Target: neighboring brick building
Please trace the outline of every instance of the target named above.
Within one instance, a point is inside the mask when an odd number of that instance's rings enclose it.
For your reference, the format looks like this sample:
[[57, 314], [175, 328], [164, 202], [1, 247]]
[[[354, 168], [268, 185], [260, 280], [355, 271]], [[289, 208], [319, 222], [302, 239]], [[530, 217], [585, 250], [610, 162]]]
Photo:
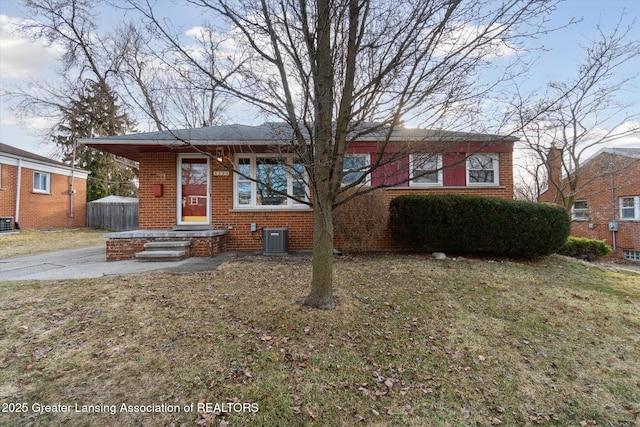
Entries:
[[[579, 171], [579, 182], [574, 204], [571, 211], [572, 221], [571, 234], [575, 236], [603, 240], [614, 249], [614, 256], [640, 262], [640, 148], [603, 148], [583, 163]], [[540, 195], [540, 201], [561, 204], [561, 199], [552, 185], [548, 185], [547, 190]], [[560, 176], [560, 165], [556, 162], [551, 162], [556, 164], [554, 175]], [[563, 177], [562, 183], [567, 183], [566, 177]]]
[[[312, 248], [312, 210], [307, 205], [283, 196], [273, 189], [304, 199], [309, 198], [304, 178], [294, 175], [303, 169], [295, 164], [295, 156], [282, 153], [284, 126], [280, 124], [265, 124], [260, 126], [233, 125], [116, 136], [82, 140], [86, 145], [139, 162], [139, 232], [112, 235], [110, 252], [119, 252], [109, 259], [120, 259], [133, 256], [132, 251], [142, 248], [141, 240], [163, 239], [170, 235], [155, 232], [159, 230], [176, 230], [184, 234], [190, 229], [205, 235], [204, 228], [226, 231], [223, 244], [210, 233], [213, 245], [234, 250], [262, 249], [262, 228], [288, 228], [288, 249], [307, 250]], [[514, 138], [491, 135], [402, 128], [393, 133], [385, 155], [401, 152], [407, 153], [373, 171], [368, 180], [371, 185], [385, 184], [388, 201], [399, 194], [447, 192], [474, 194], [513, 199], [512, 157]], [[379, 155], [381, 140], [375, 135], [358, 139], [350, 144], [345, 160], [345, 180], [353, 179], [359, 172], [354, 170], [376, 163]], [[396, 247], [387, 232], [373, 244], [374, 249], [392, 249]], [[410, 179], [411, 170], [434, 171], [414, 180]], [[272, 179], [269, 187], [255, 181]], [[406, 150], [408, 146], [415, 146], [410, 155]], [[228, 171], [232, 165], [240, 174]], [[197, 150], [179, 140], [189, 141]]]
[[60, 162], [19, 149], [15, 147], [0, 143], [0, 211], [1, 225], [6, 232], [14, 228], [33, 229], [85, 227], [86, 222], [86, 188], [88, 172], [70, 167]]

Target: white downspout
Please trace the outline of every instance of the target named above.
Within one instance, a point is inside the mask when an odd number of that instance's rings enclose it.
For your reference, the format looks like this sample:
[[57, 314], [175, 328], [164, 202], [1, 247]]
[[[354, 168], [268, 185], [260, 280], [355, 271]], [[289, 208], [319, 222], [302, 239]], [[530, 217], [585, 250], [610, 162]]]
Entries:
[[69, 188], [69, 217], [72, 218], [74, 217], [73, 204], [73, 196], [75, 192], [74, 187], [74, 169], [72, 169], [71, 174], [71, 176]]
[[21, 159], [19, 158], [16, 160], [18, 161], [17, 168], [18, 166], [17, 173], [16, 196], [15, 208], [14, 223], [17, 229], [19, 229], [19, 217], [20, 205], [21, 183]]
[[[612, 213], [612, 223], [616, 223], [616, 214], [615, 191], [615, 174], [613, 166], [613, 161], [610, 165], [611, 167], [611, 191]], [[612, 229], [612, 249], [615, 254], [617, 251], [616, 235], [616, 231]]]
[[74, 177], [76, 157], [76, 144], [74, 141], [74, 144], [71, 167], [72, 167], [70, 180], [69, 193], [69, 217], [72, 218], [74, 217], [73, 202], [73, 196], [75, 192], [74, 185]]

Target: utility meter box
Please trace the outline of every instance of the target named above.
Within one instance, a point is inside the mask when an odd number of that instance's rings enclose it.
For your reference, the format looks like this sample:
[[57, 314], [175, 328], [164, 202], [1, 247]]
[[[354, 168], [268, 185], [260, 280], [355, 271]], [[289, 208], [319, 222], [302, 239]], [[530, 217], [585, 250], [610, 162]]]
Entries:
[[287, 255], [288, 249], [288, 228], [263, 228], [263, 255], [267, 256], [276, 255]]
[[617, 221], [611, 221], [613, 222], [609, 222], [609, 231], [616, 232], [619, 230], [619, 226]]

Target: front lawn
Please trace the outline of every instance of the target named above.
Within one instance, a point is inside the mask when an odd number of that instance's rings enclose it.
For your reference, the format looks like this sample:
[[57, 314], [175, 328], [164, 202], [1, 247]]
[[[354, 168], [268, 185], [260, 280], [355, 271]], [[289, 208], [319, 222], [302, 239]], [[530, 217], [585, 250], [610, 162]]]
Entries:
[[4, 259], [60, 250], [71, 249], [101, 245], [105, 244], [106, 239], [103, 237], [105, 230], [81, 229], [23, 230], [17, 233], [12, 233], [8, 234], [0, 233], [0, 259]]
[[0, 283], [1, 425], [113, 425], [124, 426], [193, 425], [379, 425], [414, 426], [501, 425], [638, 425], [640, 416], [640, 274], [604, 269], [554, 256], [532, 264], [483, 260], [435, 261], [421, 256], [341, 257], [335, 268], [338, 307], [330, 312], [307, 309], [298, 303], [309, 292], [310, 258], [243, 258], [226, 263], [214, 272], [186, 274], [152, 274], [82, 280]]

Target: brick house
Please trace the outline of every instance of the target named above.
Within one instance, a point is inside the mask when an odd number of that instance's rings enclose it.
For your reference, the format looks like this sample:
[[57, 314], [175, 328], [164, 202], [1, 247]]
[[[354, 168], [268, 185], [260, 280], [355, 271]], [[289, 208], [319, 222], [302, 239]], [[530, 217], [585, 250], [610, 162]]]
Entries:
[[[612, 256], [640, 262], [640, 148], [602, 148], [582, 164], [579, 170], [579, 186], [571, 212], [571, 235], [605, 241], [614, 251]], [[540, 201], [545, 202], [563, 204], [554, 186], [548, 184], [546, 189], [540, 196]], [[559, 157], [553, 166], [555, 176], [561, 176], [561, 166]], [[563, 183], [567, 182], [566, 178], [562, 178]]]
[[[256, 250], [263, 247], [261, 231], [266, 228], [286, 228], [288, 232], [288, 248], [292, 250], [308, 250], [312, 248], [312, 209], [298, 200], [282, 196], [282, 191], [299, 199], [307, 199], [309, 192], [304, 180], [293, 176], [304, 169], [295, 163], [294, 155], [284, 152], [283, 134], [287, 131], [283, 124], [268, 123], [259, 126], [229, 125], [171, 131], [143, 133], [82, 140], [86, 145], [139, 162], [139, 230], [127, 233], [111, 233], [107, 245], [107, 258], [111, 260], [133, 258], [146, 242], [157, 240], [191, 240], [190, 256], [211, 256], [223, 250]], [[513, 199], [512, 157], [514, 138], [493, 135], [400, 128], [393, 133], [386, 152], [407, 153], [373, 171], [366, 184], [377, 186], [384, 183], [388, 201], [399, 194], [447, 192], [474, 194]], [[383, 135], [374, 134], [354, 140], [350, 145], [345, 160], [345, 180], [353, 179], [359, 168], [372, 164], [378, 159]], [[386, 231], [374, 244], [374, 249], [383, 250], [397, 248]], [[416, 179], [411, 178], [412, 165], [418, 170], [433, 171]], [[274, 178], [270, 186], [262, 185], [251, 179], [268, 180], [269, 174]], [[336, 247], [340, 247], [340, 236], [336, 236]], [[233, 166], [240, 174], [229, 170]], [[412, 146], [411, 155], [406, 149]]]
[[21, 228], [26, 229], [69, 228], [86, 227], [86, 194], [88, 171], [76, 169], [57, 161], [19, 149], [12, 146], [0, 143], [0, 217], [2, 221], [0, 225], [4, 231]]

